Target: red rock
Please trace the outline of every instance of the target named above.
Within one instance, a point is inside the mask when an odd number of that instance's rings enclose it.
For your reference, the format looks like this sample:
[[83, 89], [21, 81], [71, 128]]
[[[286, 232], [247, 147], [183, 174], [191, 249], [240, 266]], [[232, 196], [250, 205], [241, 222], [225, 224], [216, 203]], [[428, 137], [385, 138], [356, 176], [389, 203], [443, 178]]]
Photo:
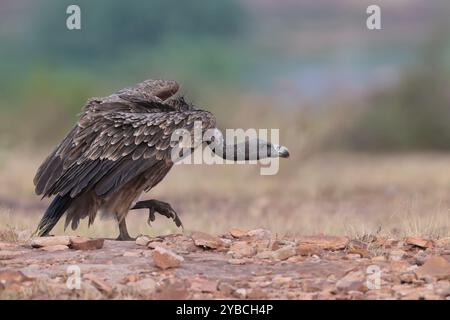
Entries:
[[83, 237], [71, 237], [70, 240], [70, 248], [76, 250], [95, 250], [100, 249], [103, 247], [104, 243], [104, 239], [98, 238], [100, 239], [94, 239]]
[[349, 239], [347, 237], [333, 236], [307, 236], [305, 237], [300, 237], [295, 239], [301, 244], [308, 244], [317, 247], [318, 249], [329, 250], [338, 250], [346, 248], [347, 244], [349, 243]]
[[248, 290], [244, 288], [240, 288], [236, 289], [233, 293], [233, 294], [236, 298], [243, 299], [247, 298], [247, 292]]
[[306, 256], [315, 255], [313, 254], [319, 255], [322, 250], [321, 248], [316, 245], [309, 243], [299, 243], [296, 248], [296, 253], [299, 255]]
[[296, 255], [296, 249], [292, 246], [285, 246], [273, 252], [273, 258], [277, 260], [285, 260], [291, 257]]
[[250, 257], [256, 254], [256, 249], [245, 241], [237, 241], [231, 244], [229, 252], [228, 253], [232, 256], [237, 259], [245, 257]]
[[152, 255], [153, 260], [156, 266], [164, 270], [170, 268], [174, 268], [179, 266], [184, 260], [184, 258], [167, 249], [160, 247], [158, 247], [153, 250]]
[[336, 288], [340, 291], [348, 292], [349, 291], [357, 291], [366, 292], [368, 289], [366, 285], [366, 274], [361, 271], [351, 271], [342, 278], [336, 282]]
[[195, 245], [201, 247], [208, 249], [217, 249], [223, 245], [222, 240], [218, 237], [214, 236], [201, 232], [194, 232], [191, 236], [193, 240]]
[[238, 228], [233, 228], [228, 232], [235, 238], [241, 238], [246, 236], [248, 231], [249, 230], [246, 230]]
[[418, 278], [433, 277], [433, 278], [450, 280], [450, 263], [445, 258], [438, 256], [433, 256], [426, 261], [425, 264], [415, 270], [415, 272]]
[[400, 275], [400, 279], [401, 283], [412, 283], [417, 279], [414, 273], [408, 272]]
[[135, 243], [140, 246], [147, 246], [148, 244], [151, 240], [148, 236], [141, 236], [136, 239]]
[[432, 248], [433, 246], [433, 241], [431, 240], [425, 239], [418, 237], [409, 237], [405, 239], [405, 243], [409, 245], [415, 246], [421, 248]]
[[93, 274], [88, 274], [84, 275], [84, 278], [91, 281], [94, 286], [95, 287], [102, 292], [106, 294], [111, 294], [113, 291], [113, 289], [111, 285], [110, 285], [102, 279], [97, 276]]
[[264, 240], [269, 240], [272, 238], [272, 234], [269, 230], [263, 229], [253, 229], [255, 230], [251, 230], [246, 233], [247, 236], [255, 239]]

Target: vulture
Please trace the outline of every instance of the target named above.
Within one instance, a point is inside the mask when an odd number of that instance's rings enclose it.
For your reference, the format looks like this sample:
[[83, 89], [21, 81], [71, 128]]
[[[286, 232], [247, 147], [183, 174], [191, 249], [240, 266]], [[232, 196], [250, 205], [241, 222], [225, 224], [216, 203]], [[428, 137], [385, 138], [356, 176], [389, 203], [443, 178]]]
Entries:
[[[179, 216], [168, 203], [154, 199], [139, 201], [141, 195], [154, 187], [165, 177], [176, 161], [173, 156], [174, 148], [180, 148], [179, 156], [187, 156], [180, 146], [181, 142], [171, 137], [181, 130], [193, 135], [196, 123], [200, 123], [202, 134], [211, 129], [215, 133], [211, 139], [205, 143], [214, 153], [224, 159], [236, 160], [240, 159], [253, 160], [270, 157], [289, 157], [287, 148], [257, 139], [228, 145], [220, 130], [216, 128], [216, 119], [210, 112], [199, 109], [189, 103], [181, 96], [176, 96], [179, 86], [174, 80], [146, 80], [133, 86], [122, 89], [106, 97], [88, 99], [75, 126], [70, 130], [61, 142], [40, 166], [34, 178], [35, 192], [43, 197], [54, 197], [39, 223], [36, 232], [38, 236], [47, 236], [62, 216], [66, 213], [65, 228], [70, 225], [72, 229], [76, 229], [81, 219], [88, 218], [89, 227], [94, 221], [97, 214], [115, 217], [118, 223], [119, 231], [118, 240], [131, 240], [126, 224], [125, 218], [131, 209], [149, 209], [149, 223], [155, 220], [155, 212], [172, 219], [178, 227], [183, 226]], [[198, 141], [190, 146], [189, 153], [205, 141]]]

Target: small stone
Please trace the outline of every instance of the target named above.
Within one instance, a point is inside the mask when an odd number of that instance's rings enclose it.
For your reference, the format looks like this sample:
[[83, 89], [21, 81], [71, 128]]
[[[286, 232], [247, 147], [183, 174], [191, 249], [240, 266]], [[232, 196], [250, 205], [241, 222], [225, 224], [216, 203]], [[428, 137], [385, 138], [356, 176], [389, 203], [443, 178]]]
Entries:
[[235, 238], [241, 238], [246, 236], [248, 232], [248, 230], [246, 230], [238, 228], [233, 228], [228, 232]]
[[246, 233], [246, 236], [256, 239], [263, 240], [270, 240], [272, 237], [272, 232], [266, 229], [253, 229], [255, 230], [251, 230]]
[[97, 276], [93, 274], [88, 274], [84, 275], [84, 278], [91, 281], [94, 286], [100, 291], [104, 293], [109, 295], [110, 294], [113, 292], [113, 289], [111, 285], [110, 285], [102, 279]]
[[291, 257], [296, 255], [296, 249], [292, 246], [285, 246], [273, 252], [273, 258], [277, 260], [285, 260]]
[[60, 245], [62, 245], [69, 246], [71, 241], [69, 236], [49, 236], [47, 237], [39, 237], [32, 239], [31, 244], [32, 247], [37, 248], [49, 246]]
[[148, 236], [141, 236], [137, 238], [135, 242], [137, 244], [135, 245], [143, 246], [147, 246], [148, 244], [151, 240]]
[[247, 296], [247, 290], [244, 288], [240, 288], [236, 289], [233, 293], [233, 295], [240, 299], [245, 299]]
[[426, 239], [418, 237], [409, 237], [405, 239], [405, 243], [409, 245], [415, 246], [421, 248], [432, 248], [433, 246], [433, 241]]
[[316, 245], [315, 245], [308, 243], [301, 243], [297, 245], [296, 249], [296, 253], [299, 255], [306, 256], [310, 256], [315, 254], [319, 254], [322, 249]]
[[300, 237], [295, 239], [301, 244], [309, 244], [319, 249], [328, 250], [340, 250], [346, 248], [347, 244], [349, 243], [349, 239], [347, 237], [333, 236], [309, 236], [305, 237]]
[[53, 246], [48, 246], [42, 247], [42, 250], [49, 252], [53, 252], [60, 251], [68, 250], [70, 248], [66, 245], [51, 245]]
[[336, 286], [336, 288], [340, 291], [348, 292], [349, 291], [359, 291], [364, 292], [368, 290], [367, 286], [366, 285], [366, 275], [361, 271], [352, 271], [345, 275], [344, 277], [337, 281]]
[[235, 258], [250, 257], [256, 254], [256, 249], [245, 241], [236, 241], [230, 246], [230, 250], [228, 251], [228, 255], [229, 254]]
[[220, 238], [215, 236], [210, 235], [202, 232], [196, 232], [192, 234], [192, 238], [194, 242], [195, 245], [201, 247], [208, 249], [216, 249], [222, 246], [223, 244]]
[[438, 256], [433, 256], [426, 261], [424, 265], [416, 269], [415, 272], [418, 278], [423, 278], [427, 276], [435, 278], [439, 280], [443, 279], [450, 280], [450, 263], [444, 257]]
[[70, 240], [70, 248], [76, 250], [95, 250], [100, 249], [103, 247], [104, 243], [104, 239], [98, 238], [100, 239], [94, 239], [83, 237], [71, 237]]
[[228, 248], [232, 243], [232, 240], [224, 238], [221, 238], [221, 241], [223, 246]]
[[170, 268], [174, 268], [179, 266], [184, 260], [184, 258], [176, 254], [168, 249], [160, 247], [156, 247], [158, 248], [154, 249], [152, 254], [153, 260], [156, 266], [164, 270]]

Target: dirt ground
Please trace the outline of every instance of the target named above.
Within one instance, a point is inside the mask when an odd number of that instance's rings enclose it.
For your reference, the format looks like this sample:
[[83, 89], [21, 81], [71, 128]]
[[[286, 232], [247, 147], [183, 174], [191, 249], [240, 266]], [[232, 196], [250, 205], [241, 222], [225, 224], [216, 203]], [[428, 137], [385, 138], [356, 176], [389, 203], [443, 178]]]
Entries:
[[106, 239], [103, 243], [84, 238], [77, 242], [94, 243], [94, 247], [83, 247], [90, 250], [75, 250], [72, 243], [74, 238], [64, 237], [52, 237], [51, 243], [40, 243], [25, 241], [0, 243], [0, 299], [231, 299], [450, 299], [450, 238], [435, 240], [413, 237], [399, 240], [381, 237], [367, 237], [363, 239], [349, 239], [345, 237], [331, 236], [286, 237], [280, 238], [265, 229], [249, 230], [234, 229], [219, 237], [201, 233], [189, 235], [175, 234], [154, 238], [142, 236], [135, 241], [121, 242]]
[[62, 220], [52, 232], [56, 235], [51, 246], [31, 245], [29, 238], [48, 204], [48, 199], [41, 201], [34, 193], [32, 179], [37, 167], [44, 157], [19, 153], [1, 158], [0, 169], [0, 299], [160, 299], [166, 298], [187, 299], [421, 299], [450, 299], [450, 156], [446, 154], [367, 155], [361, 154], [318, 154], [305, 159], [293, 153], [293, 157], [282, 164], [277, 176], [260, 176], [257, 166], [189, 166], [174, 168], [167, 178], [145, 197], [167, 201], [178, 211], [185, 227], [183, 235], [171, 220], [158, 216], [150, 227], [146, 223], [148, 212], [140, 209], [127, 215], [127, 223], [131, 235], [146, 234], [149, 238], [139, 238], [138, 243], [108, 240], [90, 250], [76, 250], [71, 239], [91, 239], [114, 238], [118, 235], [116, 221], [97, 219], [91, 227], [84, 220], [77, 230], [64, 230]]

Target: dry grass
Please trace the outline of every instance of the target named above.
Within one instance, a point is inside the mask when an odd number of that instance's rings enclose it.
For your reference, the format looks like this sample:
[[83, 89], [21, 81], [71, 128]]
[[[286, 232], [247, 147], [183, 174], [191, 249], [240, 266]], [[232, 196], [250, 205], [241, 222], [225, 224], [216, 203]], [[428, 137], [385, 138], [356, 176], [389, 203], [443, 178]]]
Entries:
[[[214, 233], [222, 233], [235, 226], [243, 228], [268, 228], [280, 234], [345, 234], [357, 237], [366, 234], [379, 234], [395, 236], [420, 235], [436, 238], [450, 236], [450, 155], [438, 154], [413, 154], [377, 156], [366, 154], [318, 154], [308, 157], [303, 156], [300, 148], [286, 144], [296, 151], [290, 159], [281, 161], [280, 173], [275, 176], [260, 176], [258, 166], [176, 166], [165, 180], [146, 197], [168, 201], [179, 211], [187, 232], [198, 230]], [[4, 156], [0, 168], [0, 230], [11, 228], [34, 229], [47, 204], [47, 200], [40, 201], [33, 193], [32, 177], [44, 155], [32, 156], [24, 152]], [[165, 218], [159, 216], [151, 229], [145, 222], [148, 214], [144, 211], [130, 213], [127, 219], [130, 231], [134, 234], [162, 234], [181, 231]], [[115, 238], [117, 231], [114, 221], [103, 221], [98, 219], [89, 230], [84, 222], [76, 232], [67, 233]], [[56, 234], [64, 232], [61, 222], [55, 230]]]

